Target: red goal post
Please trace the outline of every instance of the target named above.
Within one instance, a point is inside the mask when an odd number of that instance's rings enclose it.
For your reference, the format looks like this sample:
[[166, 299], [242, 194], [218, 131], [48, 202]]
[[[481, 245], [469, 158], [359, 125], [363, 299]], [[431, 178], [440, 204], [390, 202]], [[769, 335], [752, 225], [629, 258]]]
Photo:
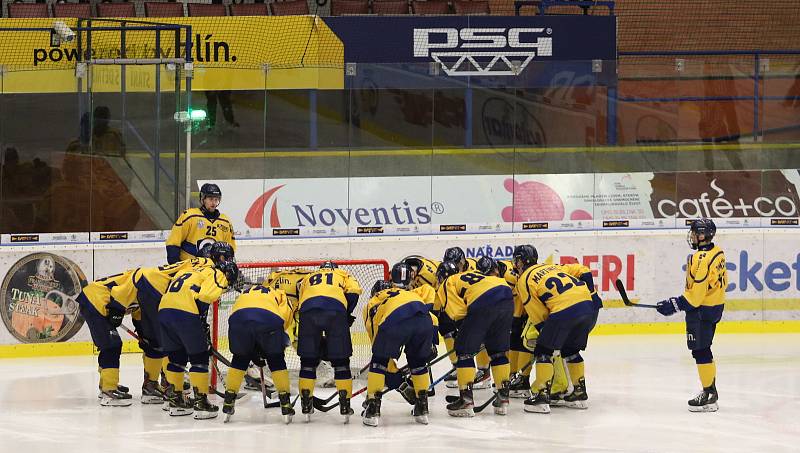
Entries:
[[[346, 271], [357, 280], [362, 289], [357, 306], [353, 313], [356, 319], [351, 328], [353, 347], [353, 354], [351, 358], [351, 368], [356, 372], [371, 359], [371, 346], [364, 327], [363, 310], [370, 298], [370, 291], [376, 279], [389, 279], [389, 263], [384, 260], [342, 260], [330, 259], [341, 269]], [[229, 360], [233, 358], [228, 346], [228, 327], [227, 320], [238, 293], [230, 290], [212, 305], [211, 316], [212, 344], [217, 351]], [[327, 260], [311, 260], [309, 261], [248, 262], [238, 262], [238, 267], [247, 281], [260, 284], [273, 272], [290, 269], [316, 269]], [[290, 371], [299, 372], [300, 362], [293, 348], [286, 348], [286, 362]], [[213, 359], [223, 375], [228, 371], [222, 362]], [[212, 385], [216, 385], [217, 373], [212, 366]], [[328, 376], [318, 372], [318, 379], [322, 380]]]

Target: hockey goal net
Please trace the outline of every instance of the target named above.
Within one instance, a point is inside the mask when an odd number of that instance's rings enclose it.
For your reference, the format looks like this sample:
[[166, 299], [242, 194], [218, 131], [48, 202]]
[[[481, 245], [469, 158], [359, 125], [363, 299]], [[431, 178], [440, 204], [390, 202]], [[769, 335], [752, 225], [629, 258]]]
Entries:
[[[389, 278], [389, 266], [385, 260], [333, 260], [338, 266], [356, 279], [363, 290], [353, 314], [357, 317], [351, 328], [353, 352], [350, 362], [354, 375], [369, 362], [371, 355], [371, 346], [364, 327], [363, 310], [370, 297], [370, 290], [376, 280]], [[228, 319], [238, 293], [229, 290], [212, 306], [210, 323], [212, 331], [212, 343], [219, 353], [230, 361], [232, 357], [228, 341]], [[325, 261], [288, 261], [284, 262], [242, 262], [237, 264], [247, 282], [262, 283], [271, 273], [291, 269], [315, 270]], [[288, 347], [285, 352], [287, 367], [295, 376], [300, 370], [300, 361], [293, 347]], [[212, 386], [217, 384], [217, 369], [224, 376], [228, 370], [221, 361], [215, 360], [216, 366], [212, 368]], [[318, 370], [318, 382], [322, 383], [332, 377], [332, 371], [323, 363]]]

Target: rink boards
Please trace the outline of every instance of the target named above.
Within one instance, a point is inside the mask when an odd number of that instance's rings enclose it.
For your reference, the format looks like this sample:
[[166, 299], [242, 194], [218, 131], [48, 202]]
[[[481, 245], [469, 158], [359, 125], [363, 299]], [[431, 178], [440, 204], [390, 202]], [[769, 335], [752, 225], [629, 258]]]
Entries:
[[[624, 307], [612, 283], [621, 278], [632, 300], [650, 303], [680, 294], [684, 285], [685, 263], [690, 253], [683, 231], [629, 231], [614, 231], [458, 235], [411, 237], [403, 236], [347, 238], [239, 240], [238, 261], [261, 261], [333, 259], [384, 259], [391, 263], [413, 253], [438, 259], [449, 246], [462, 246], [469, 257], [489, 256], [500, 259], [509, 259], [514, 245], [530, 243], [537, 247], [541, 261], [557, 263], [579, 262], [589, 267], [595, 276], [595, 282], [607, 309], [602, 310], [596, 334], [680, 333], [683, 327], [680, 317], [664, 318], [652, 310]], [[58, 245], [8, 246], [0, 248], [0, 273], [3, 277], [0, 308], [3, 324], [0, 328], [0, 357], [91, 353], [90, 335], [77, 313], [74, 298], [84, 282], [136, 267], [161, 265], [166, 257], [161, 240]], [[726, 253], [728, 273], [727, 304], [720, 332], [800, 332], [800, 237], [789, 229], [751, 229], [719, 229], [717, 243]]]

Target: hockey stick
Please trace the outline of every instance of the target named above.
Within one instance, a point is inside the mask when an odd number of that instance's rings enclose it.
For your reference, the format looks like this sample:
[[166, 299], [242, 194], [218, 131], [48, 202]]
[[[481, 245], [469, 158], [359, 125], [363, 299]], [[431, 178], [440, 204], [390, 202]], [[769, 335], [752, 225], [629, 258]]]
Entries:
[[[322, 407], [330, 402], [334, 397], [338, 396], [338, 392], [334, 392], [332, 395], [324, 399], [313, 396], [313, 403], [315, 408]], [[368, 362], [359, 372], [356, 377], [360, 376], [364, 371], [369, 368], [371, 362]]]
[[[484, 403], [480, 405], [473, 408], [473, 413], [479, 413], [482, 411], [497, 399], [498, 394], [496, 390], [493, 395]], [[530, 367], [531, 367], [534, 362], [532, 358], [525, 367], [519, 371], [520, 374]]]
[[[314, 408], [323, 412], [327, 412], [336, 407], [339, 406], [339, 401], [329, 406], [314, 406]], [[448, 351], [440, 357], [438, 357], [428, 364], [428, 368], [429, 367], [449, 356], [452, 351]], [[455, 369], [453, 368], [447, 373], [431, 385], [430, 389], [431, 388], [438, 383], [445, 379], [447, 375], [451, 374]], [[365, 386], [352, 394], [351, 398], [356, 396], [366, 391], [367, 387]], [[410, 367], [406, 365], [397, 371], [400, 372], [407, 370]], [[338, 392], [334, 394], [335, 396]]]
[[266, 389], [265, 380], [264, 366], [260, 366], [259, 369], [261, 381], [260, 383], [262, 396], [262, 400], [265, 408], [267, 407], [267, 393]]
[[631, 302], [628, 296], [623, 283], [620, 279], [617, 279], [615, 283], [616, 288], [620, 295], [624, 304], [629, 307], [653, 308], [657, 308], [657, 305], [645, 304], [635, 304]]
[[[137, 340], [149, 344], [149, 340], [142, 338], [126, 325], [122, 324], [120, 327], [125, 331], [132, 337]], [[222, 398], [224, 398], [224, 393], [220, 392], [215, 388], [209, 388], [213, 393]], [[243, 393], [238, 393], [236, 399], [240, 400], [249, 396]], [[190, 372], [186, 367], [182, 367], [184, 372]], [[159, 392], [163, 397], [163, 392]]]

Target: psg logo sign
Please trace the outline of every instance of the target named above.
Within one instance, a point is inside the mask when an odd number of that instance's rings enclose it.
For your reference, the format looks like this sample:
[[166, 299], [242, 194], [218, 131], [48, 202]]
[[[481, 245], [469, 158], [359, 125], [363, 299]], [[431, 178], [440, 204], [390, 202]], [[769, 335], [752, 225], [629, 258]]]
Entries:
[[76, 264], [64, 257], [47, 253], [36, 253], [24, 257], [13, 265], [3, 280], [0, 296], [0, 315], [5, 326], [10, 333], [22, 343], [41, 343], [65, 341], [74, 336], [80, 329], [84, 322], [75, 299], [87, 281], [84, 274]]

